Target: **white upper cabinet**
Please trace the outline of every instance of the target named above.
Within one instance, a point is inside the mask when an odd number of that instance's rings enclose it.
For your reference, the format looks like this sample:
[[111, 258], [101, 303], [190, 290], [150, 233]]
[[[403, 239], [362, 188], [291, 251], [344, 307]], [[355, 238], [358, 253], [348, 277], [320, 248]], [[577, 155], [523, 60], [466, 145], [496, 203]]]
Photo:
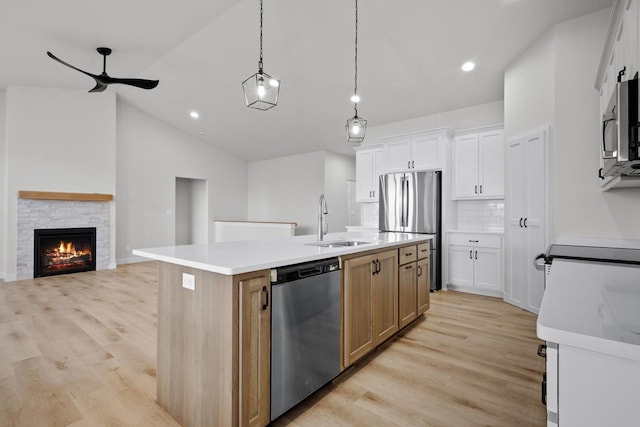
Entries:
[[385, 173], [384, 149], [381, 145], [373, 148], [357, 148], [356, 155], [356, 202], [374, 202], [378, 201], [379, 184], [378, 186], [379, 175]]
[[416, 170], [424, 170], [441, 169], [443, 162], [443, 134], [430, 132], [396, 137], [384, 139], [386, 149], [387, 169], [388, 173]]
[[504, 199], [504, 138], [502, 129], [488, 131], [461, 135], [455, 138], [453, 144], [453, 199]]

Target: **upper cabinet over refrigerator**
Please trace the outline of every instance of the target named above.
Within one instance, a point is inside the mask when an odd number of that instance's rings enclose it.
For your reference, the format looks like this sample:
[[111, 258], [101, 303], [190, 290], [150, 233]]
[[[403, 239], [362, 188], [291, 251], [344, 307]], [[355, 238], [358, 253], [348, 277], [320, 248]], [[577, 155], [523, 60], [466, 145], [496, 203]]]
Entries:
[[398, 172], [442, 169], [444, 161], [444, 140], [445, 136], [441, 130], [435, 132], [431, 131], [380, 139], [385, 145], [387, 164], [387, 173], [393, 173]]

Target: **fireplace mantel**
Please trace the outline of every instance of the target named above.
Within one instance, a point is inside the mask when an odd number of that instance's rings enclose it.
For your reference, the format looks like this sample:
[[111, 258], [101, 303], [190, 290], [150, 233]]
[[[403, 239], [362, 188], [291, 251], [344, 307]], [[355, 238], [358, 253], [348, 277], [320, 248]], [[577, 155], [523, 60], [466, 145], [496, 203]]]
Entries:
[[48, 200], [82, 201], [113, 201], [113, 194], [87, 193], [80, 193], [58, 192], [30, 191], [19, 191], [18, 198], [23, 199]]

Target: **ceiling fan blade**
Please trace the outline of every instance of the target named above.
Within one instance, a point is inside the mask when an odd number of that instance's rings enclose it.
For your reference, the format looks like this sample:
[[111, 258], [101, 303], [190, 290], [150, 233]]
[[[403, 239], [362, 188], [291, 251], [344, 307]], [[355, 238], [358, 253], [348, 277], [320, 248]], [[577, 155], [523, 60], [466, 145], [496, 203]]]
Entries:
[[158, 86], [159, 80], [134, 79], [132, 78], [115, 78], [107, 76], [102, 78], [105, 84], [111, 84], [113, 83], [118, 84], [123, 84], [132, 86], [144, 89], [152, 89]]
[[96, 80], [96, 86], [90, 90], [89, 91], [90, 93], [97, 92], [102, 92], [106, 90], [108, 86], [108, 84], [103, 83]]
[[68, 67], [80, 72], [93, 78], [97, 81], [97, 75], [87, 72], [76, 67], [58, 58], [54, 55], [51, 52], [47, 51], [47, 55], [54, 60]]

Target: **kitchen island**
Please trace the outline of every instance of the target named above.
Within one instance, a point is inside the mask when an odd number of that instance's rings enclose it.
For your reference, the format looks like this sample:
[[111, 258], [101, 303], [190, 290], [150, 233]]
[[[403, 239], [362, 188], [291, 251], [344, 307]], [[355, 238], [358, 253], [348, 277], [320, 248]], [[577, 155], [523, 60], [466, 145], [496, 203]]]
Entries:
[[[241, 241], [202, 245], [179, 246], [134, 250], [133, 254], [159, 261], [157, 401], [164, 409], [185, 426], [263, 426], [269, 424], [270, 338], [271, 307], [269, 301], [271, 285], [271, 269], [304, 262], [339, 257], [342, 267], [342, 307], [341, 372], [415, 319], [429, 307], [429, 242], [432, 236], [400, 233], [329, 233], [322, 244], [313, 236], [299, 236], [258, 241]], [[344, 242], [359, 242], [345, 247]], [[399, 264], [403, 273], [399, 276]]]

